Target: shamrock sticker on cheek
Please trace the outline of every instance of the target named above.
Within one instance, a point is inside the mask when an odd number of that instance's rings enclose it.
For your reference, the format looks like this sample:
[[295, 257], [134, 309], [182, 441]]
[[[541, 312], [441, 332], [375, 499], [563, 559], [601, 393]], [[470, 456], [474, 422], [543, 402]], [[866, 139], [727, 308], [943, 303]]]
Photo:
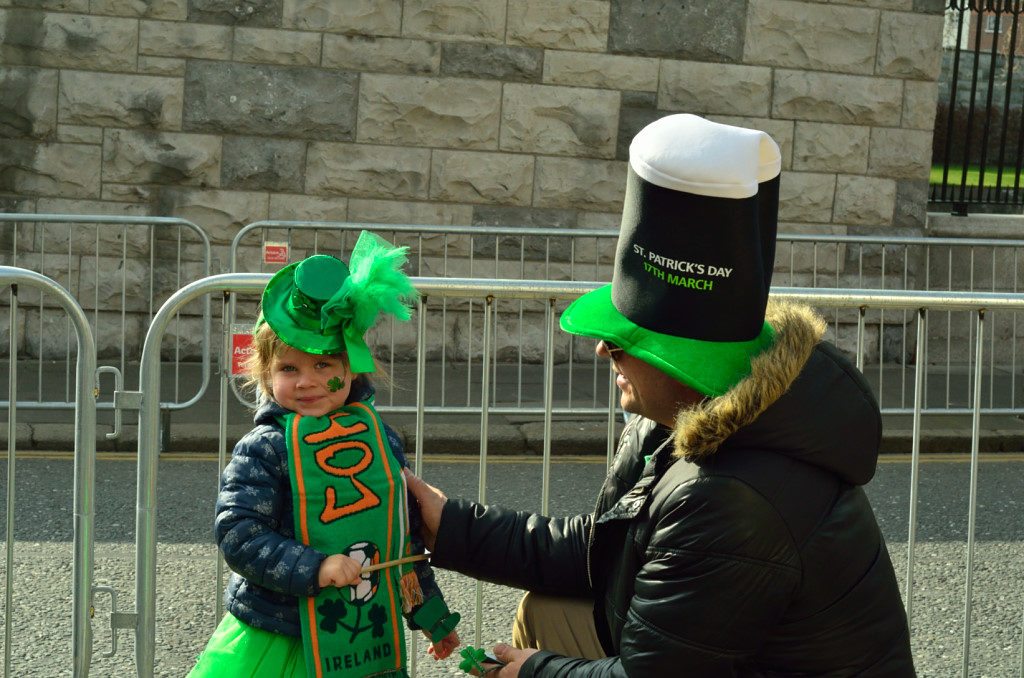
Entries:
[[327, 383], [328, 388], [332, 393], [340, 390], [345, 387], [345, 383], [339, 377], [335, 376], [330, 379]]

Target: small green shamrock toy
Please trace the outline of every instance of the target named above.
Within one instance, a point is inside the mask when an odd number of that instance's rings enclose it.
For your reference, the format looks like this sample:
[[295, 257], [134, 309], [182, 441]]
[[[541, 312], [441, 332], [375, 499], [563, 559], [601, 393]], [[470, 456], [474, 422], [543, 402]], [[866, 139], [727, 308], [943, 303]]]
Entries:
[[[459, 653], [463, 660], [459, 665], [460, 670], [470, 674], [474, 669], [481, 675], [485, 675], [488, 671], [492, 671], [505, 665], [492, 654], [482, 649], [477, 649], [471, 646], [467, 646]], [[493, 664], [488, 669], [483, 666], [484, 663]]]

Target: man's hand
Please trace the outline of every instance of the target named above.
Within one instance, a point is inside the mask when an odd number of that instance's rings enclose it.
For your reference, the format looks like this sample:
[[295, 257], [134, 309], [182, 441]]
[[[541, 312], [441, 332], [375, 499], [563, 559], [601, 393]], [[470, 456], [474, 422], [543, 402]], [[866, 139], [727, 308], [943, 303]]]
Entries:
[[518, 678], [520, 670], [528, 658], [540, 650], [534, 649], [518, 649], [504, 643], [496, 644], [493, 650], [494, 655], [506, 664], [500, 670], [490, 671], [486, 674], [489, 678]]
[[423, 522], [421, 534], [428, 549], [433, 550], [437, 533], [440, 523], [442, 511], [447, 498], [440, 490], [426, 483], [407, 469], [403, 469], [406, 479], [409, 488], [418, 502]]
[[320, 587], [334, 586], [338, 587], [350, 585], [357, 585], [360, 581], [361, 564], [346, 555], [334, 554], [329, 556], [322, 562], [318, 571], [318, 578]]

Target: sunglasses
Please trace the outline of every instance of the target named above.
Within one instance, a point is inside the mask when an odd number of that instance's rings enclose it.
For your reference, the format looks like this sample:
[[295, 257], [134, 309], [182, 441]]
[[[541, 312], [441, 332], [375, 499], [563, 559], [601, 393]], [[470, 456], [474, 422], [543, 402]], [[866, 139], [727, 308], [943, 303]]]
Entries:
[[611, 360], [616, 360], [616, 353], [620, 352], [624, 350], [616, 344], [606, 339], [601, 341], [605, 345], [605, 349], [608, 353]]

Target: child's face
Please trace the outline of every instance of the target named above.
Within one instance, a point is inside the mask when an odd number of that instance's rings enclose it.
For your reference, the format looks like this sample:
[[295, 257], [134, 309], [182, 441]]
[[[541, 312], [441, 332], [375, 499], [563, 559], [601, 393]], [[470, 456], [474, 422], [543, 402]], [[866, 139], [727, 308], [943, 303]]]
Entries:
[[345, 356], [314, 355], [287, 346], [285, 351], [272, 361], [270, 368], [273, 397], [283, 407], [305, 416], [322, 416], [345, 404], [351, 390], [352, 376]]

